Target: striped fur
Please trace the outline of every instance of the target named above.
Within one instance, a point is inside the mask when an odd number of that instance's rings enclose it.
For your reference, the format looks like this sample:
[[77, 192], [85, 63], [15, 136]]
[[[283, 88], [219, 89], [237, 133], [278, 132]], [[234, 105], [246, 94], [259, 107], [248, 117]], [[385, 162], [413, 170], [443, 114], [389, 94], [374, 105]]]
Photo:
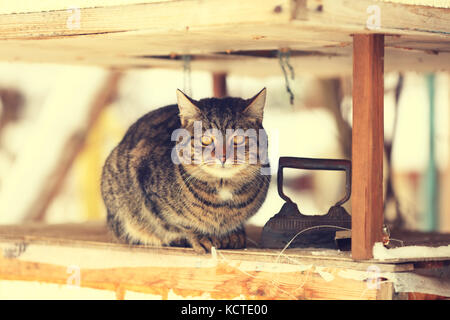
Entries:
[[107, 224], [118, 240], [125, 243], [155, 246], [166, 245], [190, 245], [198, 252], [209, 251], [212, 246], [220, 248], [237, 248], [245, 246], [245, 237], [243, 226], [246, 220], [256, 213], [265, 199], [271, 176], [260, 174], [261, 163], [232, 165], [236, 172], [229, 177], [218, 177], [213, 172], [220, 172], [221, 168], [192, 164], [174, 164], [171, 158], [171, 152], [176, 143], [170, 139], [174, 129], [183, 127], [192, 132], [192, 120], [200, 120], [204, 129], [216, 128], [225, 134], [226, 129], [262, 129], [262, 110], [249, 110], [257, 99], [261, 99], [263, 92], [248, 101], [238, 98], [212, 98], [195, 101], [189, 98], [193, 105], [187, 108], [196, 108], [192, 114], [181, 108], [182, 102], [155, 110], [146, 114], [131, 126], [120, 143], [111, 153], [107, 159], [103, 169], [101, 188], [103, 197], [107, 210]]

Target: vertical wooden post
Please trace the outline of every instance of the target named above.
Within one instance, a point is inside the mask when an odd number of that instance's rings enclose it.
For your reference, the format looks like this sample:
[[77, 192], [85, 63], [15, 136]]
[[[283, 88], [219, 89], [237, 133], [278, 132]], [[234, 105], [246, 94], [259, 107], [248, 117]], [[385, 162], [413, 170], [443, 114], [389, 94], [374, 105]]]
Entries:
[[226, 75], [226, 73], [213, 73], [213, 93], [214, 97], [219, 98], [225, 97], [227, 94]]
[[383, 209], [383, 146], [384, 136], [383, 113], [384, 85], [383, 81], [384, 63], [384, 35], [368, 34], [358, 34], [353, 37], [353, 120], [352, 143], [352, 258], [356, 260], [369, 259], [373, 257], [372, 251], [374, 243], [382, 241]]

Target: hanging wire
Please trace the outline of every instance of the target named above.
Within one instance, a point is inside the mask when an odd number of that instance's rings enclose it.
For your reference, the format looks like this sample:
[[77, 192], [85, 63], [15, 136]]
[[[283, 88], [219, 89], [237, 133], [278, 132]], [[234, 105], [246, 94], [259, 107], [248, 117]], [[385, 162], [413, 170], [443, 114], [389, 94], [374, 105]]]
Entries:
[[191, 64], [192, 56], [190, 55], [184, 55], [182, 56], [183, 62], [183, 92], [189, 96], [192, 96], [191, 75]]
[[289, 71], [291, 80], [294, 80], [295, 76], [294, 69], [290, 63], [290, 50], [284, 50], [286, 49], [282, 50], [279, 50], [278, 53], [279, 63], [283, 73], [285, 80], [286, 90], [288, 93], [290, 97], [290, 104], [293, 105], [294, 103], [294, 94], [292, 90], [291, 89], [289, 81], [288, 72], [286, 71], [286, 67]]

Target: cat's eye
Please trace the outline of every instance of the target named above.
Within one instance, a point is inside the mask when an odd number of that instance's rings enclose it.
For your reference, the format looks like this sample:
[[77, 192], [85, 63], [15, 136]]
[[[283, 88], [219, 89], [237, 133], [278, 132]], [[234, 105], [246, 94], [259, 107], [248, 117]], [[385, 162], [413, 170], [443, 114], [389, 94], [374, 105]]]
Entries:
[[201, 141], [204, 146], [207, 146], [213, 143], [214, 139], [210, 136], [202, 136]]
[[245, 142], [245, 137], [241, 135], [237, 135], [233, 137], [233, 140], [232, 140], [235, 145], [240, 145]]

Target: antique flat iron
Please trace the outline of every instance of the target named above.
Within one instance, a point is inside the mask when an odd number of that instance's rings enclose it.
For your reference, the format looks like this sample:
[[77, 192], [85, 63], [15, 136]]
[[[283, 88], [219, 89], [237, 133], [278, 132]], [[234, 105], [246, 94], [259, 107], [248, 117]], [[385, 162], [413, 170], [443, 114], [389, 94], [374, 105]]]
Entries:
[[[324, 248], [337, 249], [337, 244], [335, 240], [336, 231], [342, 230], [344, 228], [351, 229], [351, 217], [342, 205], [350, 198], [351, 192], [351, 161], [347, 160], [330, 159], [297, 158], [295, 157], [280, 157], [277, 176], [277, 183], [279, 196], [286, 201], [279, 212], [268, 221], [264, 226], [261, 237], [261, 246], [264, 248], [285, 248], [289, 242], [289, 248]], [[283, 193], [283, 168], [290, 168], [310, 170], [336, 170], [345, 171], [346, 175], [346, 193], [344, 197], [329, 209], [328, 213], [324, 215], [303, 215], [299, 210], [296, 203], [295, 203]]]

